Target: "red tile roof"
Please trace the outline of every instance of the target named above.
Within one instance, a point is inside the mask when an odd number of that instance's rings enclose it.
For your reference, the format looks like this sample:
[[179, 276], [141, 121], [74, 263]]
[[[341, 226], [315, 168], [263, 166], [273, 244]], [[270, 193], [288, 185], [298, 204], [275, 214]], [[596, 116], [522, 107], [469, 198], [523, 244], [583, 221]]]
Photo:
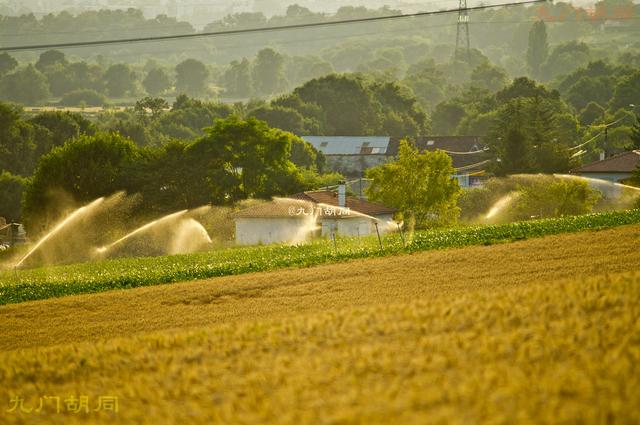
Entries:
[[631, 173], [635, 171], [640, 164], [640, 150], [626, 152], [600, 161], [594, 162], [575, 169], [571, 170], [571, 174], [586, 173]]
[[235, 218], [296, 218], [303, 219], [317, 213], [338, 218], [353, 218], [358, 216], [356, 213], [374, 216], [395, 214], [396, 210], [389, 207], [350, 196], [346, 196], [345, 211], [339, 208], [338, 196], [336, 192], [330, 191], [309, 191], [296, 194], [286, 198], [277, 198], [272, 201], [248, 208], [235, 214]]
[[[345, 207], [356, 212], [372, 216], [390, 214], [394, 214], [396, 209], [351, 196], [346, 196], [345, 203]], [[298, 199], [305, 201], [309, 201], [318, 204], [323, 204], [336, 207], [339, 205], [338, 194], [332, 191], [309, 191], [293, 195], [289, 198]]]

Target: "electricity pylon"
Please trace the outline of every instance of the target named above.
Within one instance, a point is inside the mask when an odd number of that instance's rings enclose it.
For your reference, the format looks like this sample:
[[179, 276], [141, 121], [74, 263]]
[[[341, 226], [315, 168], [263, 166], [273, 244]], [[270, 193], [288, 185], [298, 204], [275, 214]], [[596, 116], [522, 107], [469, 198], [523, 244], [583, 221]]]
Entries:
[[467, 59], [469, 59], [470, 44], [469, 25], [469, 17], [467, 7], [467, 0], [459, 0], [459, 9], [457, 27], [456, 46], [454, 54], [454, 58], [457, 59], [458, 58], [459, 50], [460, 46], [463, 41], [462, 38], [466, 39], [466, 49]]

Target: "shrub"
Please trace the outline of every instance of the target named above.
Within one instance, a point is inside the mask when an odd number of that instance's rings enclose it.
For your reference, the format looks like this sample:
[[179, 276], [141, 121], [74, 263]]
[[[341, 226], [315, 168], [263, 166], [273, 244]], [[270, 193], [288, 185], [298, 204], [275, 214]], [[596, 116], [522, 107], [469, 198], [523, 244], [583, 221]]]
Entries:
[[98, 106], [102, 106], [106, 104], [106, 100], [105, 96], [93, 90], [87, 89], [82, 90], [76, 90], [68, 93], [63, 96], [59, 103], [62, 106], [81, 106], [83, 105], [96, 107]]

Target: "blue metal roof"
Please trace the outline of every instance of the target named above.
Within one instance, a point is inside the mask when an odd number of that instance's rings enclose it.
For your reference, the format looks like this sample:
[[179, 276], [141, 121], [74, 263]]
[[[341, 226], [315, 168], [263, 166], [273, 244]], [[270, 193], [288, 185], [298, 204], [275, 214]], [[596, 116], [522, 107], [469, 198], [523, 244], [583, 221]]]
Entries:
[[302, 138], [324, 154], [327, 155], [337, 155], [386, 154], [390, 141], [390, 137], [372, 136], [303, 136]]

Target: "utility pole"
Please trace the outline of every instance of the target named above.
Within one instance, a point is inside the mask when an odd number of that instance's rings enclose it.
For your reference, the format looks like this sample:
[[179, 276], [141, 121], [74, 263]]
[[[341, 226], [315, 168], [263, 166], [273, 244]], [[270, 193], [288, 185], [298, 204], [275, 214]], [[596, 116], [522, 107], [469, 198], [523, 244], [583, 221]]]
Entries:
[[456, 44], [454, 56], [455, 59], [458, 59], [458, 52], [460, 47], [462, 43], [466, 41], [466, 50], [467, 60], [469, 60], [470, 54], [470, 40], [469, 27], [468, 25], [469, 21], [469, 17], [467, 7], [467, 0], [459, 0], [459, 9], [457, 27]]

